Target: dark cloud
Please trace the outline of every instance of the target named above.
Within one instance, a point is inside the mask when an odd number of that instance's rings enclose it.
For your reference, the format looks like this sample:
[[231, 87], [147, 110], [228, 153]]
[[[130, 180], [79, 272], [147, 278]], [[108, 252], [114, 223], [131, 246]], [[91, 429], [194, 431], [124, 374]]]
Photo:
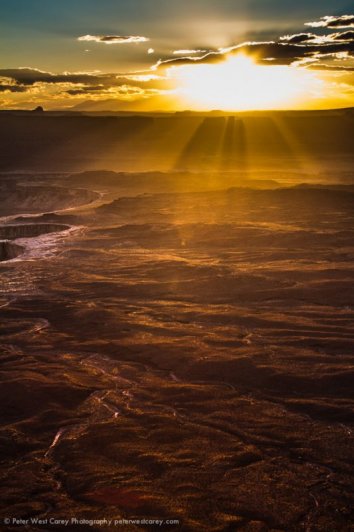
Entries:
[[121, 75], [114, 73], [103, 74], [99, 72], [95, 73], [71, 73], [55, 74], [32, 68], [19, 68], [17, 69], [4, 69], [0, 70], [0, 92], [8, 92], [17, 93], [32, 92], [33, 89], [42, 90], [47, 86], [50, 86], [58, 91], [57, 94], [76, 96], [84, 96], [96, 99], [106, 95], [118, 97], [125, 99], [129, 97], [148, 97], [173, 88], [171, 81], [161, 76], [157, 76], [150, 73], [140, 74]]
[[277, 61], [281, 64], [290, 64], [296, 61], [320, 54], [336, 54], [343, 53], [354, 54], [354, 42], [334, 42], [321, 44], [309, 42], [310, 44], [302, 45], [279, 43], [254, 44], [248, 45], [246, 49], [247, 53], [256, 55], [261, 60], [267, 60], [271, 58]]
[[299, 44], [304, 43], [315, 40], [318, 36], [312, 33], [298, 33], [300, 34], [287, 35], [280, 37], [280, 41], [285, 42], [291, 44]]
[[[180, 57], [167, 57], [158, 61], [151, 69], [155, 70], [175, 66], [193, 64], [216, 63], [225, 60], [229, 55], [243, 53], [254, 57], [258, 63], [266, 62], [266, 63], [287, 65], [312, 58], [314, 62], [317, 56], [344, 54], [349, 58], [354, 56], [354, 31], [331, 33], [326, 35], [304, 32], [280, 37], [278, 41], [273, 40], [264, 42], [250, 41], [220, 50], [207, 52], [202, 55], [191, 56], [187, 54]], [[343, 15], [341, 16], [324, 16], [319, 21], [305, 23], [309, 26], [321, 28], [347, 28], [354, 27], [354, 15]]]
[[322, 45], [329, 44], [335, 42], [346, 42], [354, 40], [354, 31], [350, 30], [345, 32], [332, 33], [325, 35], [320, 35], [312, 33], [302, 33], [290, 35], [286, 35], [282, 37], [280, 37], [280, 41], [284, 43], [291, 44], [307, 45], [308, 43]]
[[327, 16], [321, 17], [319, 21], [309, 22], [305, 23], [305, 25], [311, 27], [336, 28], [347, 28], [354, 27], [354, 15], [344, 15], [340, 16]]
[[99, 76], [91, 73], [71, 73], [55, 74], [32, 68], [18, 68], [16, 69], [0, 69], [0, 77], [10, 78], [11, 79], [22, 85], [32, 85], [39, 82], [46, 83], [96, 83]]
[[105, 93], [105, 94], [113, 92], [128, 94], [134, 94], [142, 91], [142, 88], [140, 87], [129, 85], [125, 85], [119, 84], [121, 85], [116, 85], [111, 87], [95, 86], [87, 86], [75, 89], [70, 89], [66, 91], [67, 94], [74, 95], [78, 95], [83, 94], [81, 95], [94, 94], [101, 94]]
[[92, 90], [97, 90], [132, 84], [144, 88], [155, 88], [164, 89], [169, 88], [170, 84], [168, 80], [164, 78], [151, 75], [134, 75], [111, 73], [71, 73], [55, 74], [32, 68], [19, 68], [17, 69], [0, 69], [0, 78], [4, 78], [2, 83], [14, 86], [21, 86], [25, 88], [41, 83], [55, 84], [64, 83], [78, 85], [78, 90], [82, 86], [90, 86]]
[[255, 58], [258, 63], [267, 62], [271, 61], [274, 64], [289, 65], [297, 61], [316, 56], [316, 54], [333, 54], [345, 53], [350, 55], [354, 55], [354, 41], [342, 42], [336, 42], [314, 43], [310, 40], [307, 44], [305, 40], [300, 44], [296, 44], [289, 42], [250, 42], [235, 46], [219, 52], [213, 52], [197, 57], [191, 57], [169, 58], [161, 60], [152, 68], [157, 69], [180, 65], [214, 63], [224, 61], [228, 56], [242, 53]]
[[349, 31], [338, 33], [332, 35], [333, 39], [333, 40], [342, 41], [354, 41], [354, 29], [353, 31]]
[[13, 85], [0, 83], [0, 92], [9, 92], [16, 93], [25, 92], [26, 90], [26, 88], [15, 84]]
[[104, 90], [104, 87], [101, 85], [97, 85], [99, 86], [86, 86], [82, 88], [74, 89], [70, 89], [66, 91], [67, 94], [74, 95], [84, 94], [91, 93], [95, 93], [100, 92]]
[[111, 44], [121, 44], [138, 43], [147, 42], [149, 41], [148, 37], [132, 35], [128, 36], [110, 35], [88, 35], [90, 34], [78, 37], [78, 41], [91, 41], [100, 43]]

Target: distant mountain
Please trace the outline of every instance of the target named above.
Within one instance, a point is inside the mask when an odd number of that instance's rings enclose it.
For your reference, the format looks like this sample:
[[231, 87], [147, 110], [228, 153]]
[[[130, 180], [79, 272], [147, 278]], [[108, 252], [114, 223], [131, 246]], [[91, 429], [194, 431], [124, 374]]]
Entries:
[[[146, 100], [132, 101], [125, 101], [114, 99], [106, 99], [108, 100], [95, 101], [87, 100], [70, 108], [69, 110], [76, 111], [92, 112], [103, 111], [111, 111], [115, 112], [124, 111], [138, 112], [140, 111], [147, 112], [147, 105]], [[161, 97], [157, 96], [149, 98], [149, 108], [158, 110], [162, 110]], [[164, 99], [164, 104], [168, 108], [170, 103], [173, 106], [174, 102], [173, 97], [170, 98], [170, 102], [167, 96]]]

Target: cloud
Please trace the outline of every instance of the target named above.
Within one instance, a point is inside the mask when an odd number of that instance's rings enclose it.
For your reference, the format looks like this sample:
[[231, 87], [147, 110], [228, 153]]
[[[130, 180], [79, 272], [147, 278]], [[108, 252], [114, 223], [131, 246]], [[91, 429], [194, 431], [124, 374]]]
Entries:
[[73, 88], [66, 90], [67, 93], [72, 95], [81, 94], [92, 93], [97, 92], [101, 92], [105, 90], [104, 86], [100, 85], [95, 85], [97, 86], [86, 86], [78, 88]]
[[190, 55], [202, 53], [206, 53], [207, 51], [208, 50], [192, 49], [181, 49], [179, 50], [175, 50], [172, 52], [174, 56], [175, 55]]
[[321, 17], [319, 21], [309, 22], [305, 23], [306, 26], [317, 28], [347, 28], [354, 27], [354, 15], [343, 15], [341, 16], [327, 16]]
[[349, 31], [338, 33], [332, 35], [333, 39], [333, 40], [344, 41], [354, 41], [354, 29], [353, 31]]
[[156, 89], [145, 89], [137, 86], [129, 85], [121, 85], [118, 86], [106, 88], [91, 86], [75, 89], [70, 89], [66, 91], [67, 94], [74, 97], [78, 96], [81, 97], [88, 97], [93, 100], [99, 100], [103, 98], [112, 97], [125, 101], [130, 101], [149, 98], [158, 95], [162, 94], [162, 92]]
[[9, 92], [13, 93], [26, 92], [26, 88], [21, 86], [10, 84], [8, 84], [0, 83], [0, 92]]
[[321, 63], [318, 63], [311, 66], [311, 69], [316, 70], [326, 70], [335, 72], [339, 72], [345, 73], [354, 72], [354, 67], [347, 67], [334, 65], [330, 65]]
[[13, 69], [0, 69], [0, 84], [4, 85], [7, 84], [13, 86], [21, 86], [27, 88], [38, 85], [40, 83], [50, 85], [68, 84], [79, 87], [86, 86], [106, 88], [132, 84], [136, 86], [151, 88], [168, 88], [169, 84], [169, 80], [163, 76], [159, 76], [150, 72], [146, 73], [134, 74], [103, 73], [99, 72], [76, 72], [52, 73], [28, 67]]
[[18, 84], [17, 81], [10, 78], [6, 76], [2, 76], [0, 73], [0, 92], [14, 93], [25, 92], [26, 88]]
[[230, 55], [243, 54], [254, 57], [257, 62], [262, 64], [270, 61], [274, 64], [283, 65], [290, 65], [307, 58], [315, 58], [317, 54], [347, 54], [354, 57], [354, 41], [334, 41], [316, 42], [303, 40], [302, 43], [296, 43], [282, 41], [278, 42], [273, 41], [263, 42], [247, 42], [218, 51], [209, 52], [203, 56], [195, 57], [188, 56], [175, 58], [175, 57], [160, 60], [150, 68], [155, 71], [174, 66], [193, 64], [218, 63], [227, 59]]
[[[250, 41], [211, 51], [187, 49], [175, 50], [172, 57], [166, 57], [159, 60], [156, 64], [151, 66], [151, 70], [156, 71], [175, 66], [194, 64], [217, 63], [225, 60], [230, 55], [243, 53], [254, 57], [258, 63], [269, 63], [281, 65], [289, 65], [293, 64], [309, 67], [325, 54], [334, 58], [339, 54], [346, 54], [346, 58], [354, 58], [354, 31], [338, 32], [325, 35], [305, 32], [282, 36], [278, 40], [264, 41]], [[330, 28], [354, 28], [354, 15], [344, 15], [340, 16], [325, 16], [316, 22], [307, 22], [306, 26]]]
[[61, 74], [56, 74], [29, 67], [22, 67], [15, 69], [0, 69], [0, 77], [4, 77], [9, 78], [22, 85], [32, 85], [39, 82], [48, 83], [91, 83], [96, 81], [99, 74], [90, 72], [83, 72], [75, 73], [65, 72]]
[[142, 36], [137, 36], [133, 35], [129, 36], [107, 35], [88, 35], [90, 34], [78, 37], [77, 41], [92, 41], [111, 45], [114, 44], [122, 44], [139, 43], [148, 42], [149, 38]]
[[[27, 96], [26, 102], [36, 103], [48, 102], [86, 99], [94, 101], [99, 101], [109, 97], [123, 102], [143, 100], [166, 94], [174, 88], [169, 80], [163, 76], [158, 76], [154, 74], [123, 74], [94, 72], [60, 73], [56, 74], [28, 67], [13, 69], [0, 69], [0, 94], [11, 93], [11, 97], [15, 99], [15, 93], [21, 93]], [[1, 98], [2, 105], [5, 100]]]
[[310, 43], [315, 44], [323, 45], [335, 42], [349, 42], [354, 40], [354, 31], [349, 30], [345, 32], [332, 33], [325, 35], [320, 35], [312, 33], [302, 33], [290, 35], [287, 35], [280, 37], [280, 41], [284, 43], [291, 44], [306, 45]]
[[300, 44], [315, 40], [318, 36], [312, 33], [298, 33], [300, 34], [287, 35], [280, 37], [280, 41], [285, 42], [289, 44]]

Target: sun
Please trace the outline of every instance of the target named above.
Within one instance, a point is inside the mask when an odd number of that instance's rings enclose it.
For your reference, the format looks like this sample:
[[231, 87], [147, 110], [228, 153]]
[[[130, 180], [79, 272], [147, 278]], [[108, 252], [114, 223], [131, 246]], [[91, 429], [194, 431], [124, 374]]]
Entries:
[[305, 69], [293, 66], [271, 65], [259, 65], [250, 57], [243, 55], [230, 56], [230, 57], [222, 63], [210, 64], [198, 64], [179, 66], [170, 68], [169, 75], [177, 81], [178, 92], [184, 103], [197, 110], [245, 110], [278, 109], [290, 106], [295, 107], [304, 104], [313, 98], [321, 95], [322, 82], [317, 78], [315, 73]]

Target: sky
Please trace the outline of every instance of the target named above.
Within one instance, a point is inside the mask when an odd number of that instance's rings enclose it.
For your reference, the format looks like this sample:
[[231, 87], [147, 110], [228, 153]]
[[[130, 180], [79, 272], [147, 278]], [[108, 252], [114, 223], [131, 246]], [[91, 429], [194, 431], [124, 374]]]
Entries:
[[198, 110], [225, 110], [346, 107], [354, 104], [354, 10], [352, 2], [336, 0], [203, 0], [0, 0], [0, 108], [29, 109], [41, 104], [45, 109], [171, 111], [187, 109]]

